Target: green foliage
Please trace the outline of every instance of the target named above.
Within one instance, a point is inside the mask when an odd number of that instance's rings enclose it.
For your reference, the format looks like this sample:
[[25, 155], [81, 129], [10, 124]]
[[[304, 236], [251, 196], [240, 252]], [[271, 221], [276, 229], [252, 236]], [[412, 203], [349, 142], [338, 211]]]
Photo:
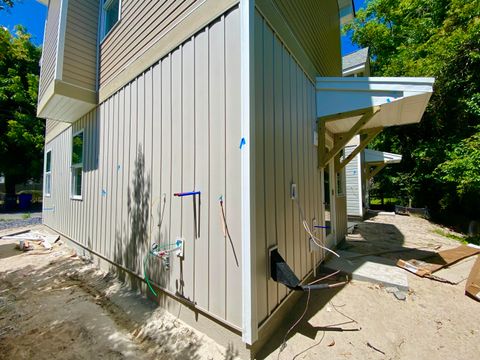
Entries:
[[431, 76], [436, 78], [434, 92], [420, 124], [387, 129], [371, 144], [376, 149], [396, 152], [403, 155], [402, 164], [385, 169], [375, 180], [378, 188], [390, 191], [384, 195], [399, 197], [405, 202], [412, 199], [412, 205], [419, 207], [428, 206], [434, 216], [442, 221], [461, 222], [478, 217], [480, 212], [479, 130], [480, 118], [480, 42], [480, 0], [369, 0], [365, 9], [358, 11], [355, 22], [345, 28], [354, 42], [363, 47], [370, 47], [372, 76]]
[[10, 8], [12, 8], [14, 4], [14, 1], [12, 0], [0, 0], [0, 11], [3, 10]]
[[29, 41], [31, 37], [22, 26], [17, 26], [15, 34], [11, 34], [6, 28], [0, 28], [0, 160], [0, 173], [4, 174], [7, 193], [13, 194], [15, 184], [23, 182], [29, 179], [37, 179], [41, 176], [42, 164], [42, 156], [44, 140], [44, 121], [36, 117], [36, 108], [39, 77], [39, 62], [42, 50]]

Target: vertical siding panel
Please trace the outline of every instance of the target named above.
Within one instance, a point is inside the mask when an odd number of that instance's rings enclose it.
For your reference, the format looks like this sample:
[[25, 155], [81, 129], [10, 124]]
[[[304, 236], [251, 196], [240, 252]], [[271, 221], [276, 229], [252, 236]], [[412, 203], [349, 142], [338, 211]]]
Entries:
[[146, 231], [147, 229], [145, 249], [141, 259], [148, 254], [147, 253], [153, 242], [153, 217], [152, 219], [153, 211], [153, 202], [155, 201], [152, 189], [153, 185], [152, 172], [153, 166], [152, 161], [153, 157], [152, 150], [153, 152], [152, 146], [153, 140], [152, 136], [153, 130], [152, 120], [153, 121], [152, 109], [153, 105], [152, 80], [152, 68], [150, 68], [145, 74], [144, 94], [145, 120], [144, 136], [145, 172], [145, 180], [148, 187], [148, 200], [145, 206], [148, 206], [148, 211], [146, 215], [147, 224]]
[[113, 123], [113, 142], [112, 146], [113, 158], [111, 166], [111, 174], [112, 180], [109, 192], [109, 195], [111, 199], [111, 205], [112, 211], [110, 229], [110, 239], [109, 258], [114, 258], [115, 254], [117, 234], [119, 216], [118, 216], [120, 204], [119, 194], [118, 190], [121, 179], [121, 174], [120, 145], [121, 141], [120, 134], [120, 129], [122, 126], [120, 104], [121, 93], [117, 93], [115, 96], [115, 103]]
[[[274, 139], [275, 135], [274, 120], [274, 78], [273, 69], [274, 65], [273, 48], [274, 35], [270, 27], [265, 26], [264, 43], [264, 108], [265, 106], [264, 115], [264, 146], [265, 152], [264, 157], [265, 161], [263, 171], [265, 179], [265, 205], [266, 227], [266, 245], [268, 250], [272, 246], [277, 244], [276, 234], [275, 211], [276, 207], [275, 190], [275, 158]], [[278, 303], [277, 288], [277, 283], [268, 277], [268, 309], [270, 314]], [[268, 266], [268, 258], [265, 265]]]
[[[276, 216], [276, 235], [279, 251], [284, 257], [286, 252], [285, 235], [285, 199], [288, 198], [285, 185], [284, 172], [284, 160], [283, 151], [284, 147], [283, 98], [283, 55], [282, 57], [283, 46], [277, 37], [274, 35], [274, 46], [273, 50], [274, 58], [274, 113], [274, 140], [275, 166], [274, 170], [275, 180]], [[286, 296], [286, 286], [278, 284], [278, 302]]]
[[241, 283], [241, 253], [242, 249], [241, 238], [241, 191], [241, 160], [239, 147], [241, 130], [240, 123], [241, 101], [240, 84], [240, 25], [239, 12], [235, 11], [226, 18], [225, 50], [226, 68], [226, 122], [226, 186], [225, 203], [226, 221], [233, 245], [227, 238], [226, 245], [227, 286], [227, 307], [226, 320], [237, 325], [242, 323], [242, 305], [241, 286], [237, 285]]
[[[284, 133], [284, 145], [283, 154], [285, 165], [285, 173], [284, 177], [285, 181], [285, 190], [288, 195], [291, 191], [291, 185], [294, 181], [293, 177], [292, 154], [292, 130], [291, 97], [291, 57], [285, 48], [282, 49], [283, 59], [283, 72], [284, 76], [282, 85], [283, 95]], [[288, 264], [294, 269], [294, 248], [293, 217], [293, 212], [296, 211], [294, 201], [288, 197], [285, 204], [285, 235], [286, 241], [285, 258]]]
[[131, 165], [131, 147], [130, 142], [132, 137], [131, 128], [132, 119], [131, 112], [131, 84], [129, 84], [125, 87], [124, 94], [124, 132], [125, 136], [123, 148], [124, 148], [123, 182], [122, 197], [123, 195], [122, 224], [122, 238], [117, 251], [117, 261], [122, 264], [124, 264], [123, 257], [123, 252], [129, 239], [129, 190]]
[[[312, 225], [312, 221], [313, 217], [311, 196], [312, 198], [312, 192], [310, 184], [311, 175], [310, 140], [310, 113], [308, 105], [308, 98], [309, 82], [307, 78], [303, 75], [303, 105], [304, 113], [303, 120], [304, 136], [302, 141], [304, 149], [304, 169], [306, 193], [305, 194], [306, 220], [311, 227]], [[305, 233], [306, 237], [306, 274], [312, 267], [311, 255], [309, 251], [309, 235]]]
[[[182, 136], [182, 52], [181, 47], [173, 52], [171, 56], [171, 88], [172, 96], [171, 100], [172, 108], [172, 156], [171, 171], [172, 193], [186, 191], [183, 187], [182, 164], [182, 155], [183, 151]], [[182, 236], [182, 208], [191, 207], [193, 200], [191, 197], [172, 197], [171, 225], [171, 234], [169, 241], [173, 243]], [[180, 285], [179, 281], [181, 276], [179, 262], [177, 258], [172, 258], [170, 262], [171, 264], [171, 279], [175, 279], [174, 290], [177, 293], [180, 289]]]
[[152, 86], [152, 122], [152, 134], [153, 138], [152, 147], [152, 207], [152, 223], [151, 227], [153, 230], [151, 242], [160, 243], [160, 233], [159, 231], [160, 221], [164, 204], [161, 186], [162, 165], [161, 160], [161, 149], [163, 141], [161, 130], [161, 123], [162, 119], [161, 114], [161, 105], [162, 101], [161, 88], [162, 84], [161, 79], [161, 63], [154, 65], [152, 72], [153, 81]]
[[196, 188], [203, 192], [201, 207], [201, 218], [200, 237], [195, 240], [195, 266], [194, 270], [195, 274], [194, 299], [201, 308], [208, 309], [210, 280], [209, 279], [209, 248], [208, 250], [210, 221], [209, 212], [209, 194], [210, 144], [209, 130], [210, 128], [208, 79], [209, 81], [209, 42], [208, 29], [195, 36], [195, 151], [195, 176]]
[[107, 178], [105, 182], [105, 204], [107, 209], [106, 214], [106, 221], [103, 225], [105, 228], [105, 255], [109, 258], [111, 257], [112, 235], [112, 226], [114, 226], [112, 213], [113, 213], [112, 201], [115, 196], [113, 183], [114, 169], [114, 150], [113, 143], [115, 142], [116, 128], [117, 117], [116, 108], [116, 104], [118, 95], [116, 94], [110, 98], [109, 105], [109, 117], [108, 142], [107, 146], [108, 150], [108, 155], [106, 167], [106, 176]]
[[293, 211], [294, 217], [294, 264], [293, 268], [297, 276], [301, 276], [302, 272], [301, 255], [302, 251], [300, 234], [301, 228], [301, 223], [300, 214], [297, 202], [300, 202], [300, 195], [302, 191], [299, 175], [298, 135], [298, 128], [296, 119], [298, 118], [297, 93], [298, 95], [297, 84], [297, 79], [298, 75], [297, 70], [297, 65], [292, 59], [291, 64], [291, 105], [292, 109], [291, 116], [292, 146], [292, 153], [293, 175], [294, 182], [297, 184], [297, 199], [294, 203], [294, 207]]
[[[171, 178], [172, 135], [171, 102], [171, 56], [169, 56], [162, 61], [162, 136], [162, 148], [161, 152], [162, 160], [161, 162], [162, 166], [161, 185], [162, 191], [166, 194], [165, 215], [162, 223], [161, 234], [160, 236], [162, 244], [166, 245], [166, 244], [170, 243], [170, 218], [172, 197]], [[169, 274], [167, 274], [160, 278], [160, 284], [171, 291], [172, 289], [169, 280]]]
[[136, 219], [131, 222], [136, 224], [135, 232], [132, 237], [137, 240], [134, 246], [136, 247], [136, 256], [131, 261], [135, 263], [133, 268], [138, 274], [142, 273], [143, 258], [146, 254], [145, 250], [148, 234], [148, 209], [149, 199], [148, 168], [146, 162], [146, 155], [147, 151], [145, 141], [145, 128], [146, 124], [145, 101], [145, 72], [136, 79], [137, 87], [137, 95], [135, 98], [137, 109], [137, 141], [135, 149], [135, 164], [134, 168], [135, 174], [134, 182], [131, 182], [134, 205], [132, 204], [134, 211], [132, 219]]
[[117, 183], [116, 190], [116, 214], [114, 232], [114, 243], [112, 248], [113, 254], [112, 259], [117, 262], [119, 258], [119, 252], [122, 247], [122, 245], [124, 222], [123, 214], [126, 208], [124, 192], [125, 186], [124, 187], [125, 177], [125, 151], [127, 148], [125, 141], [125, 89], [119, 93], [118, 102], [118, 129], [117, 150], [118, 154], [117, 161], [115, 165], [116, 183]]
[[[195, 181], [195, 105], [194, 68], [195, 64], [194, 49], [194, 40], [192, 39], [182, 46], [182, 105], [182, 136], [183, 150], [182, 159], [183, 191], [197, 191]], [[179, 293], [186, 298], [193, 301], [194, 271], [194, 219], [192, 207], [193, 199], [187, 198], [182, 208], [182, 236], [185, 241], [184, 258], [181, 262], [181, 272], [179, 289]]]
[[94, 124], [92, 136], [92, 140], [94, 147], [92, 154], [92, 163], [93, 167], [91, 176], [89, 198], [90, 202], [89, 207], [89, 232], [90, 236], [87, 242], [87, 247], [94, 249], [96, 241], [96, 234], [98, 215], [98, 184], [99, 162], [99, 141], [101, 118], [101, 111], [98, 106], [93, 112], [93, 118]]
[[255, 58], [255, 93], [256, 103], [254, 128], [255, 126], [255, 155], [254, 159], [255, 173], [255, 188], [258, 195], [255, 200], [255, 238], [257, 251], [256, 256], [257, 310], [258, 321], [263, 321], [268, 315], [267, 274], [267, 249], [265, 235], [265, 203], [263, 194], [265, 189], [264, 166], [264, 110], [263, 106], [264, 80], [263, 70], [264, 54], [263, 37], [264, 39], [264, 20], [256, 11], [255, 16], [254, 30], [255, 34], [254, 48]]
[[128, 236], [123, 253], [124, 265], [136, 272], [136, 260], [133, 256], [132, 248], [129, 246], [135, 247], [139, 245], [134, 243], [138, 239], [137, 226], [135, 219], [135, 208], [137, 205], [135, 197], [136, 165], [138, 154], [138, 141], [139, 133], [138, 129], [139, 125], [138, 106], [138, 78], [131, 83], [129, 103], [130, 101], [130, 158], [129, 162], [130, 166], [129, 173], [129, 179], [127, 191], [128, 195], [127, 203], [128, 213]]
[[104, 192], [105, 186], [107, 163], [106, 165], [108, 153], [107, 149], [109, 132], [108, 124], [110, 116], [109, 112], [110, 98], [102, 108], [102, 131], [100, 143], [100, 151], [101, 161], [100, 159], [99, 188], [98, 190], [99, 194], [99, 200], [100, 212], [99, 221], [97, 224], [98, 228], [97, 247], [99, 253], [104, 254], [105, 245], [104, 236], [105, 232], [106, 214], [106, 209]]
[[209, 129], [210, 133], [210, 183], [208, 195], [210, 202], [210, 219], [209, 254], [210, 259], [209, 276], [209, 310], [218, 315], [225, 317], [225, 243], [219, 213], [219, 196], [225, 193], [225, 102], [224, 93], [225, 75], [224, 50], [224, 17], [212, 24], [209, 34], [209, 65], [210, 117], [211, 121]]

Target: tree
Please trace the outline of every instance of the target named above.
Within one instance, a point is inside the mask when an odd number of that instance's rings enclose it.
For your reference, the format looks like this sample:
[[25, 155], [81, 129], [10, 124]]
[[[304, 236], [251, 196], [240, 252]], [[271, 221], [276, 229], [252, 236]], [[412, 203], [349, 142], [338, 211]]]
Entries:
[[33, 44], [30, 40], [31, 36], [22, 26], [16, 26], [14, 35], [6, 29], [0, 27], [0, 171], [5, 177], [6, 194], [15, 195], [15, 185], [30, 179], [38, 179], [42, 171], [42, 158], [44, 139], [44, 121], [36, 117], [36, 109], [39, 78], [39, 61], [41, 54], [41, 49]]
[[[415, 206], [428, 206], [439, 220], [456, 221], [455, 217], [479, 216], [480, 205], [469, 200], [459, 189], [464, 189], [461, 176], [452, 176], [454, 169], [460, 170], [459, 164], [471, 157], [471, 152], [463, 150], [478, 139], [480, 119], [480, 26], [480, 0], [369, 0], [365, 9], [358, 11], [355, 22], [345, 28], [354, 42], [363, 47], [369, 47], [372, 58], [372, 76], [431, 76], [436, 78], [434, 92], [421, 123], [402, 127], [387, 129], [374, 141], [373, 146], [378, 149], [397, 152], [403, 155], [402, 163], [382, 174], [396, 189], [397, 195], [412, 199]], [[468, 175], [475, 184], [480, 180], [480, 171], [473, 171]]]
[[13, 0], [0, 0], [0, 10], [3, 10], [7, 8], [12, 8], [14, 4]]

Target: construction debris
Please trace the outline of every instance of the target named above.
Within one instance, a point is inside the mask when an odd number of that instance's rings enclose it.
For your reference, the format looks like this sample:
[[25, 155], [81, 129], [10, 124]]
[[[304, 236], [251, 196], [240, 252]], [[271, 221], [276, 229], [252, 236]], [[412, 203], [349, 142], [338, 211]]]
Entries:
[[30, 243], [32, 242], [36, 242], [43, 246], [46, 250], [50, 250], [52, 248], [52, 244], [56, 242], [60, 239], [60, 235], [52, 235], [44, 234], [39, 232], [31, 231], [16, 233], [11, 234], [0, 237], [0, 239], [9, 240], [19, 240], [19, 246], [20, 250], [26, 251], [34, 249]]
[[415, 259], [405, 260], [399, 259], [396, 265], [421, 277], [433, 277], [432, 274], [437, 271], [443, 268], [456, 263], [461, 260], [480, 253], [480, 250], [466, 245], [461, 245], [456, 248], [441, 251], [432, 256], [425, 259], [423, 261]]
[[471, 271], [466, 284], [465, 291], [466, 295], [467, 295], [478, 301], [480, 301], [480, 256], [477, 256], [477, 259]]

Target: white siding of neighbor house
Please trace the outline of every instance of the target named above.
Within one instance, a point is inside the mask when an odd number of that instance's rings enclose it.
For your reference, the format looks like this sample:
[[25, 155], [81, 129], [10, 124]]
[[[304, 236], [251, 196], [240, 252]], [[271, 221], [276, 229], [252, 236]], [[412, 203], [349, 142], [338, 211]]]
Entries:
[[252, 121], [255, 130], [253, 167], [255, 174], [255, 193], [260, 195], [254, 200], [255, 236], [257, 255], [256, 263], [257, 313], [259, 322], [264, 322], [286, 296], [288, 292], [286, 287], [278, 284], [269, 278], [268, 269], [268, 251], [271, 246], [278, 245], [278, 250], [299, 278], [303, 279], [313, 267], [312, 256], [308, 248], [308, 237], [302, 226], [297, 205], [290, 197], [291, 183], [297, 184], [298, 200], [309, 223], [315, 218], [320, 222], [321, 210], [321, 190], [320, 173], [317, 167], [317, 157], [316, 148], [313, 144], [313, 132], [316, 123], [315, 112], [315, 88], [305, 73], [260, 13], [255, 13], [255, 117]]
[[41, 64], [41, 74], [39, 84], [39, 90], [38, 95], [39, 101], [44, 96], [45, 91], [54, 79], [55, 73], [56, 63], [57, 45], [60, 16], [61, 0], [50, 0], [48, 10], [44, 36]]
[[[361, 196], [362, 189], [361, 188], [361, 171], [360, 154], [354, 157], [345, 167], [346, 171], [346, 181], [347, 203], [347, 214], [351, 216], [363, 216]], [[355, 149], [356, 145], [353, 145], [345, 147], [345, 156], [347, 156]]]
[[[45, 149], [52, 149], [52, 196], [45, 199], [44, 222], [50, 226], [114, 262], [123, 266], [143, 277], [143, 258], [153, 242], [169, 243], [180, 237], [186, 239], [185, 256], [181, 269], [177, 257], [171, 257], [171, 271], [153, 271], [160, 268], [158, 260], [150, 260], [149, 273], [153, 281], [171, 293], [178, 293], [195, 303], [198, 309], [239, 330], [242, 324], [241, 266], [240, 131], [240, 37], [239, 10], [235, 7], [188, 40], [47, 144]], [[84, 128], [84, 150], [83, 201], [70, 200], [70, 164], [72, 133]], [[201, 190], [200, 236], [195, 240], [192, 197], [177, 198], [173, 192]], [[223, 196], [227, 223], [239, 265], [237, 266], [229, 240], [224, 235], [219, 196]], [[159, 227], [164, 202], [165, 198], [165, 210], [161, 227]], [[309, 107], [313, 113], [313, 103]]]

